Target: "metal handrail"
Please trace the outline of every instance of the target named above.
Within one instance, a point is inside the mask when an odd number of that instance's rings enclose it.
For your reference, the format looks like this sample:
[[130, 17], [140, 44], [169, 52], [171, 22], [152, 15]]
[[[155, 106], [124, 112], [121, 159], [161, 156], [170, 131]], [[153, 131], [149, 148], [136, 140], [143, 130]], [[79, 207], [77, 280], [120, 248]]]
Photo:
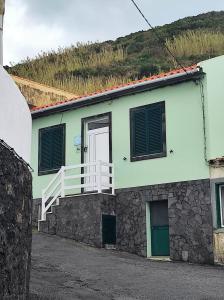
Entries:
[[[103, 190], [110, 190], [110, 193], [114, 195], [115, 191], [114, 184], [114, 164], [101, 161], [96, 161], [98, 162], [94, 162], [76, 165], [70, 166], [62, 166], [61, 168], [48, 185], [42, 192], [42, 203], [41, 220], [46, 220], [46, 213], [51, 207], [54, 203], [59, 204], [59, 198], [65, 197], [65, 193], [67, 196], [69, 190], [74, 190], [86, 188], [87, 189], [93, 189], [99, 193], [102, 193]], [[65, 185], [66, 181], [70, 180], [74, 180], [86, 178], [90, 178], [92, 177], [96, 179], [92, 184], [91, 180], [84, 183], [80, 183], [72, 185]], [[66, 171], [70, 171], [75, 170], [80, 168], [82, 170], [86, 167], [88, 172], [77, 175], [66, 175]], [[108, 182], [101, 182], [104, 177], [109, 178]], [[95, 171], [91, 172], [88, 168], [91, 167], [95, 167]], [[101, 167], [108, 167], [108, 172], [105, 172]]]

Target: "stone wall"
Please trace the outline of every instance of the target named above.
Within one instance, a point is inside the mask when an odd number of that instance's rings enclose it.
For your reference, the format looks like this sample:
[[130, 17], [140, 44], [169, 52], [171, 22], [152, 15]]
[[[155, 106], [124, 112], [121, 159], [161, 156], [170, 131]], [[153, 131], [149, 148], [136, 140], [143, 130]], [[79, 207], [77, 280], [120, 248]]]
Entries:
[[210, 195], [210, 181], [209, 180], [202, 180], [174, 183], [156, 185], [117, 190], [117, 218], [118, 228], [117, 232], [118, 242], [118, 246], [120, 249], [141, 255], [146, 256], [147, 241], [146, 234], [146, 202], [164, 200], [168, 200], [168, 204], [170, 243], [170, 258], [173, 260], [182, 260], [199, 263], [214, 263], [213, 246], [213, 237], [212, 214]]
[[40, 231], [45, 233], [56, 234], [60, 236], [73, 239], [77, 241], [91, 245], [97, 247], [102, 247], [102, 214], [110, 214], [114, 215], [116, 210], [115, 203], [115, 197], [110, 195], [102, 194], [86, 194], [84, 195], [80, 195], [68, 198], [64, 198], [60, 199], [60, 206], [53, 206], [52, 214], [47, 214], [47, 220], [43, 222], [40, 222]]
[[214, 262], [213, 243], [213, 235], [212, 212], [210, 193], [210, 180], [200, 180], [198, 181], [184, 182], [168, 186], [168, 191], [171, 197], [168, 197], [169, 213], [170, 237], [170, 257], [174, 260], [182, 260], [197, 263], [207, 263], [209, 264]]
[[146, 228], [146, 204], [145, 193], [138, 189], [126, 189], [117, 191], [116, 207], [117, 221], [117, 245], [118, 249], [136, 254], [142, 256], [146, 256], [147, 249]]
[[[134, 192], [130, 191], [120, 192], [117, 197], [103, 194], [88, 194], [64, 198], [60, 199], [60, 206], [52, 206], [52, 213], [47, 213], [47, 220], [39, 223], [39, 228], [41, 232], [51, 234], [56, 234], [60, 236], [73, 239], [77, 241], [98, 247], [102, 247], [102, 214], [116, 215], [117, 223], [116, 221], [117, 245], [118, 249], [134, 253], [142, 256], [146, 256], [146, 244], [147, 246], [146, 236], [145, 199], [142, 198], [142, 194], [134, 191]], [[39, 199], [35, 201], [35, 206], [39, 205]]]
[[98, 194], [82, 195], [75, 197], [61, 199], [59, 206], [53, 208], [53, 214], [47, 214], [47, 222], [41, 222], [41, 231], [74, 239], [78, 241], [100, 247], [102, 246], [102, 214], [111, 214], [116, 215], [117, 223], [116, 234], [117, 232], [117, 248], [121, 250], [130, 252], [142, 256], [147, 256], [147, 228], [146, 211], [146, 203], [152, 201], [168, 200], [169, 229], [170, 237], [170, 256], [172, 260], [181, 260], [199, 263], [213, 263], [214, 259], [213, 250], [213, 237], [212, 214], [210, 195], [210, 181], [209, 180], [201, 180], [148, 186], [116, 190], [116, 197]]
[[215, 262], [220, 264], [224, 264], [224, 231], [223, 229], [219, 229], [215, 231], [214, 236], [214, 246], [215, 258]]
[[0, 144], [0, 299], [28, 299], [30, 272], [30, 262], [32, 233], [31, 218], [32, 210], [32, 179], [31, 174], [27, 166], [15, 156], [15, 154], [7, 148]]
[[32, 211], [32, 226], [34, 227], [38, 227], [38, 221], [40, 218], [40, 214], [39, 216], [41, 209], [41, 205], [42, 199], [38, 198], [39, 199], [35, 199], [33, 200]]

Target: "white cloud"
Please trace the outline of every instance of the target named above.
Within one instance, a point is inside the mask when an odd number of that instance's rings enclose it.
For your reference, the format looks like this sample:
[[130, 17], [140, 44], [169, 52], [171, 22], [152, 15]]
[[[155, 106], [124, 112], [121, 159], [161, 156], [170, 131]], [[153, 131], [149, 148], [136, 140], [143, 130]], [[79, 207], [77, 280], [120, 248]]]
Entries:
[[[44, 51], [52, 49], [56, 50], [59, 46], [63, 47], [68, 46], [77, 42], [100, 41], [112, 39], [129, 34], [129, 33], [148, 29], [147, 25], [134, 7], [130, 0], [43, 0], [6, 0], [6, 10], [4, 36], [4, 63], [9, 65], [9, 62], [18, 62], [27, 57], [34, 57], [42, 50]], [[213, 1], [209, 0], [190, 0], [186, 1], [174, 0], [140, 0], [136, 0], [153, 26], [166, 24], [186, 16], [190, 16], [213, 10], [224, 10], [224, 0], [217, 0]]]
[[63, 29], [58, 27], [54, 25], [53, 26], [45, 25], [44, 23], [40, 24], [32, 23], [32, 19], [27, 13], [27, 9], [25, 5], [23, 5], [21, 0], [10, 0], [8, 4], [5, 17], [4, 32], [4, 64], [8, 64], [11, 62], [19, 62], [23, 58], [32, 57], [38, 54], [39, 52], [57, 48], [59, 44], [60, 45], [65, 43], [64, 39], [65, 33]]

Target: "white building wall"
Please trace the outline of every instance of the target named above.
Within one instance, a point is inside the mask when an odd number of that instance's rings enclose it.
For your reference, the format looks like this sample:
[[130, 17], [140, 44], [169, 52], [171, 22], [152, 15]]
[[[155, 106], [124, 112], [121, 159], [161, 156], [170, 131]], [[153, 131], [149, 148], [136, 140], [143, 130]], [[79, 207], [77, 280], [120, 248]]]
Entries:
[[3, 17], [4, 19], [3, 15], [0, 15], [0, 65], [3, 65]]
[[30, 162], [31, 140], [31, 133], [32, 123], [31, 116], [29, 108], [25, 99], [14, 82], [9, 75], [1, 65], [0, 67], [0, 139], [2, 139], [11, 147], [16, 151], [18, 155], [22, 157], [26, 162]]

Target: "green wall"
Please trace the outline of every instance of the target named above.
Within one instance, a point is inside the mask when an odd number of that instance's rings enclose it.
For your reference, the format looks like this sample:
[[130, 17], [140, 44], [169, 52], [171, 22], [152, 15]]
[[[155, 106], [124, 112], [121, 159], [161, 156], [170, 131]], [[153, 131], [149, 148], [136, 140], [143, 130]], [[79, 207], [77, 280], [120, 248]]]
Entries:
[[207, 146], [207, 151], [208, 159], [212, 159], [224, 156], [224, 94], [224, 56], [220, 56], [200, 63], [200, 64], [206, 74], [206, 76], [204, 83], [204, 90], [206, 98], [205, 104], [206, 108], [206, 124]]
[[[192, 82], [187, 82], [125, 97], [108, 102], [102, 103], [79, 109], [40, 118], [33, 120], [32, 164], [34, 169], [33, 178], [33, 194], [34, 198], [41, 197], [41, 190], [46, 187], [53, 175], [38, 176], [38, 129], [62, 123], [66, 123], [66, 165], [79, 164], [81, 160], [81, 153], [77, 152], [73, 144], [74, 137], [81, 134], [81, 118], [83, 118], [106, 112], [112, 112], [112, 148], [113, 162], [115, 165], [115, 188], [123, 188], [189, 180], [209, 178], [209, 171], [204, 160], [204, 150], [203, 127], [202, 109], [200, 93], [200, 86]], [[166, 114], [167, 156], [168, 157], [132, 162], [130, 162], [130, 140], [129, 117], [129, 109], [135, 107], [147, 104], [153, 103], [165, 100]], [[172, 148], [174, 154], [169, 154]], [[123, 160], [123, 156], [127, 157], [126, 161]]]

